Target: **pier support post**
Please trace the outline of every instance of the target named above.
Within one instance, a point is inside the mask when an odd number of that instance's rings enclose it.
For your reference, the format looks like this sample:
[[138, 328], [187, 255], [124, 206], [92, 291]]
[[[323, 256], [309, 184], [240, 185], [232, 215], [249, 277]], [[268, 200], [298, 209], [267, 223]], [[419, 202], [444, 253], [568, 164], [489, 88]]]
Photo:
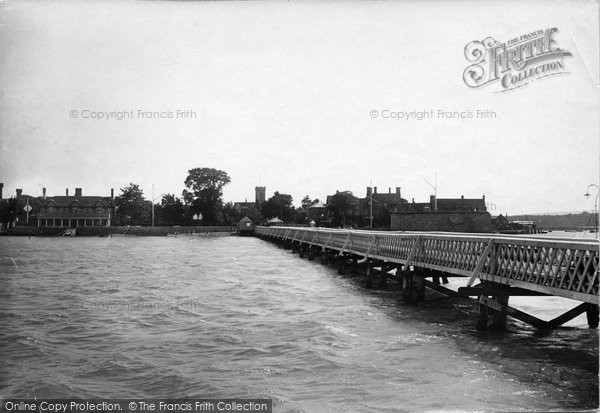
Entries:
[[359, 269], [358, 258], [354, 257], [352, 259], [351, 270], [351, 274], [354, 275], [358, 275]]
[[321, 252], [321, 261], [320, 259], [321, 265], [327, 265], [328, 263], [328, 253], [327, 251], [323, 249]]
[[381, 270], [379, 276], [378, 284], [378, 288], [383, 289], [385, 289], [387, 285], [388, 272], [389, 268], [388, 264], [382, 262], [381, 266]]
[[[489, 310], [489, 314], [491, 317], [489, 326], [494, 329], [501, 330], [505, 330], [506, 328], [507, 315], [505, 311], [493, 310]], [[509, 298], [508, 292], [509, 286], [496, 284], [494, 288], [507, 291], [505, 295], [501, 295], [493, 296], [492, 299], [500, 305], [502, 309], [508, 306]]]
[[299, 248], [299, 256], [300, 258], [304, 258], [305, 254], [305, 249], [306, 249], [304, 244], [301, 244]]
[[[489, 328], [500, 330], [506, 330], [507, 314], [510, 308], [512, 316], [518, 316], [517, 311], [508, 307], [510, 294], [509, 292], [510, 286], [486, 281], [482, 281], [482, 292], [479, 298], [477, 308], [477, 330], [485, 330]], [[489, 292], [488, 287], [497, 293], [488, 300]], [[534, 317], [529, 317], [531, 322], [535, 322]], [[522, 319], [523, 317], [518, 318]]]
[[413, 289], [413, 301], [416, 302], [421, 302], [425, 301], [425, 286], [424, 277], [418, 275], [413, 277], [414, 286]]
[[413, 299], [413, 273], [411, 272], [406, 272], [403, 274], [402, 281], [402, 294], [404, 302], [409, 303], [411, 303]]
[[346, 261], [347, 257], [343, 256], [338, 257], [337, 264], [337, 270], [338, 274], [343, 275], [346, 273]]
[[480, 302], [481, 301], [478, 301], [477, 308], [477, 318], [476, 329], [479, 330], [487, 330], [488, 324], [488, 307]]
[[366, 273], [366, 287], [368, 288], [372, 288], [373, 286], [373, 266], [372, 262], [369, 261], [367, 264]]
[[313, 247], [308, 247], [308, 259], [309, 261], [313, 261], [315, 257], [315, 252]]
[[482, 289], [482, 294], [478, 297], [477, 310], [477, 317], [476, 330], [487, 330], [488, 326], [488, 308], [483, 302], [481, 298], [485, 296], [487, 283], [486, 281], [481, 281]]
[[599, 306], [595, 304], [588, 303], [587, 305], [586, 312], [587, 320], [589, 328], [598, 328], [599, 322]]

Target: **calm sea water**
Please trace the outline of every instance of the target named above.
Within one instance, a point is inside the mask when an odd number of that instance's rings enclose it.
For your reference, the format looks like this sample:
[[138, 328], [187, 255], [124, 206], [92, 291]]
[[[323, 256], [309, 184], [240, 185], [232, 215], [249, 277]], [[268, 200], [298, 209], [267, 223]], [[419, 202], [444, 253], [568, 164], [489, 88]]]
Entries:
[[[362, 277], [340, 276], [331, 268], [306, 260], [258, 239], [233, 237], [213, 238], [160, 237], [118, 238], [49, 238], [1, 237], [0, 242], [0, 397], [204, 397], [272, 397], [276, 412], [324, 412], [462, 410], [571, 410], [595, 408], [598, 404], [598, 333], [579, 321], [545, 334], [511, 320], [507, 333], [476, 332], [474, 307], [470, 302], [430, 295], [425, 305], [403, 305], [394, 291], [365, 290]], [[532, 307], [556, 311], [556, 302], [528, 301]]]

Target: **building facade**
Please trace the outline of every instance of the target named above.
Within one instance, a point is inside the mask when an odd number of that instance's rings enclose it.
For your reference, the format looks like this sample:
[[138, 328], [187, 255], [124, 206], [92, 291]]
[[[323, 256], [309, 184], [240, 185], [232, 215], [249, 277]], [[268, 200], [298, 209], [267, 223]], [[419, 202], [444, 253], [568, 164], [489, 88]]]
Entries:
[[42, 197], [39, 200], [39, 209], [34, 216], [37, 222], [37, 227], [58, 227], [73, 228], [91, 226], [110, 226], [114, 217], [115, 208], [114, 203], [114, 190], [111, 188], [111, 195], [106, 197], [100, 196], [83, 196], [81, 188], [76, 188], [73, 196], [69, 196], [69, 191], [67, 188], [65, 196], [58, 196], [46, 197], [46, 188], [44, 188]]
[[494, 231], [491, 216], [487, 211], [485, 197], [472, 199], [458, 198], [441, 199], [431, 195], [429, 202], [425, 203], [417, 203], [413, 202], [404, 204], [401, 209], [391, 215], [390, 230], [397, 231], [433, 231], [479, 233], [489, 233]]

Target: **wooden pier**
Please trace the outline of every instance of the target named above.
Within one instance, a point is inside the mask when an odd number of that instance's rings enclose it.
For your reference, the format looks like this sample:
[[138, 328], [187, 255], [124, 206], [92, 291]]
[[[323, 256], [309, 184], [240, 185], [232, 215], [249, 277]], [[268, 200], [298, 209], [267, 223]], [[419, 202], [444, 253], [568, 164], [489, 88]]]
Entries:
[[[599, 243], [595, 241], [561, 239], [548, 237], [520, 237], [492, 234], [432, 233], [404, 233], [297, 227], [267, 227], [257, 226], [254, 235], [288, 247], [311, 260], [319, 256], [322, 264], [334, 262], [339, 272], [363, 270], [367, 277], [367, 286], [384, 287], [391, 276], [401, 281], [402, 295], [406, 302], [422, 301], [425, 297], [425, 288], [431, 288], [449, 295], [459, 295], [465, 297], [478, 297], [478, 328], [505, 328], [508, 315], [541, 329], [555, 328], [585, 312], [590, 327], [598, 328], [599, 280]], [[508, 305], [509, 296], [535, 296], [559, 296], [582, 302], [569, 311], [549, 321], [542, 320]], [[465, 285], [456, 292], [444, 286], [448, 277], [464, 277]]]

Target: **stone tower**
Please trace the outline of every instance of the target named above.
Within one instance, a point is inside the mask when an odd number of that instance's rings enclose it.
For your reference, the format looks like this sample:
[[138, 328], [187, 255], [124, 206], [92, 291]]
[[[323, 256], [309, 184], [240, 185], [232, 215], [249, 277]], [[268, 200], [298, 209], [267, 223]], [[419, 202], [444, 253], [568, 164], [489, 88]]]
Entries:
[[262, 186], [256, 186], [255, 189], [255, 201], [257, 204], [261, 204], [265, 202], [266, 198], [266, 187]]

